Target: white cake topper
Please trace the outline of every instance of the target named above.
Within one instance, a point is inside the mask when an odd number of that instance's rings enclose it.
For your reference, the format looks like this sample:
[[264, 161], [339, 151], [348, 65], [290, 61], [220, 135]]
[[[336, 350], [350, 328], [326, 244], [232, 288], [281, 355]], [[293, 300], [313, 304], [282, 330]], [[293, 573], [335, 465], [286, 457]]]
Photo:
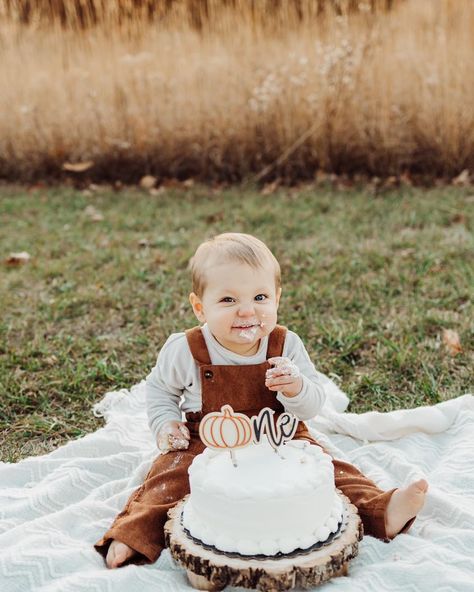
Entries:
[[265, 434], [276, 453], [281, 444], [292, 439], [297, 429], [298, 421], [296, 417], [289, 413], [283, 413], [274, 421], [274, 410], [267, 407], [262, 409], [257, 416], [248, 417], [244, 414], [235, 412], [230, 405], [224, 405], [219, 412], [213, 412], [205, 415], [200, 422], [199, 429], [200, 438], [207, 447], [220, 450], [229, 449], [233, 464], [237, 467], [234, 450], [248, 446], [251, 442], [260, 443]]

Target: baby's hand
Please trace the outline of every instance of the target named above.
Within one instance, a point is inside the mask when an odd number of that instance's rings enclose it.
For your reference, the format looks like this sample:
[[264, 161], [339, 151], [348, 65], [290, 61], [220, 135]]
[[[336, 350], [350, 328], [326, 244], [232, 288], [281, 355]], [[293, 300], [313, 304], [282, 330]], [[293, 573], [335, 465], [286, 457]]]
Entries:
[[299, 369], [288, 357], [274, 357], [267, 360], [274, 367], [267, 370], [265, 384], [269, 390], [282, 392], [286, 397], [294, 397], [300, 393], [303, 385], [303, 383]]
[[190, 435], [189, 431], [183, 422], [175, 421], [168, 421], [163, 425], [158, 434], [157, 441], [158, 448], [162, 451], [163, 454], [173, 450], [178, 450], [187, 449], [189, 445]]

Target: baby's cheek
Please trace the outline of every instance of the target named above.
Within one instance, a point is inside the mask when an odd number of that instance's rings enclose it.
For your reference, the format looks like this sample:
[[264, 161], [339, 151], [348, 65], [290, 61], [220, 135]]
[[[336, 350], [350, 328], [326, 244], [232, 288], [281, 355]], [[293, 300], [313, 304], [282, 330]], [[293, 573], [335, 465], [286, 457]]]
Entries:
[[277, 322], [277, 317], [275, 313], [261, 313], [260, 318], [261, 322], [260, 327], [266, 336], [271, 333], [275, 327]]

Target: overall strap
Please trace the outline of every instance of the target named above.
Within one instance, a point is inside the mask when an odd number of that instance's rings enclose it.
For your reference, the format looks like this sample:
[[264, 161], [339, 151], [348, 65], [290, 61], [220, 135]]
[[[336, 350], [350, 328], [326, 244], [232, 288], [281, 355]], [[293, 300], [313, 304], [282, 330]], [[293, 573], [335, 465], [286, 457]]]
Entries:
[[185, 333], [191, 353], [196, 362], [201, 365], [210, 365], [212, 364], [207, 347], [204, 337], [201, 330], [200, 326], [196, 326], [196, 327], [186, 330]]
[[267, 352], [267, 359], [269, 358], [282, 356], [284, 344], [287, 332], [287, 328], [277, 324], [269, 336]]

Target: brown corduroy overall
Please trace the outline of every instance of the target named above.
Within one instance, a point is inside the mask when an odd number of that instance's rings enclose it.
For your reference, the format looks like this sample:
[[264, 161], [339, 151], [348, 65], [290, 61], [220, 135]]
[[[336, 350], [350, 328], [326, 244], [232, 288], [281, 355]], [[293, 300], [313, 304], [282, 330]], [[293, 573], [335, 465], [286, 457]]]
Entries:
[[[141, 555], [131, 558], [130, 563], [155, 562], [164, 548], [164, 525], [167, 520], [167, 512], [190, 491], [189, 486], [188, 469], [195, 456], [203, 452], [204, 446], [199, 437], [199, 421], [207, 413], [219, 411], [224, 404], [230, 404], [235, 412], [244, 413], [250, 416], [257, 415], [262, 408], [269, 407], [277, 413], [285, 410], [274, 393], [265, 387], [265, 373], [272, 366], [267, 362], [251, 365], [212, 365], [204, 338], [199, 326], [185, 332], [191, 352], [200, 369], [202, 389], [202, 411], [186, 413], [186, 423], [191, 435], [188, 449], [170, 452], [159, 456], [154, 462], [142, 486], [133, 493], [122, 512], [118, 514], [112, 526], [94, 547], [105, 556], [112, 540], [116, 539], [128, 545]], [[345, 494], [358, 509], [363, 523], [365, 533], [386, 540], [385, 513], [388, 502], [394, 490], [384, 492], [349, 463], [334, 459], [335, 484]], [[277, 326], [269, 336], [267, 359], [282, 355], [286, 332], [286, 328]], [[294, 439], [303, 439], [320, 446], [310, 434], [305, 424], [300, 420]], [[409, 521], [403, 530], [407, 530], [413, 521]]]

